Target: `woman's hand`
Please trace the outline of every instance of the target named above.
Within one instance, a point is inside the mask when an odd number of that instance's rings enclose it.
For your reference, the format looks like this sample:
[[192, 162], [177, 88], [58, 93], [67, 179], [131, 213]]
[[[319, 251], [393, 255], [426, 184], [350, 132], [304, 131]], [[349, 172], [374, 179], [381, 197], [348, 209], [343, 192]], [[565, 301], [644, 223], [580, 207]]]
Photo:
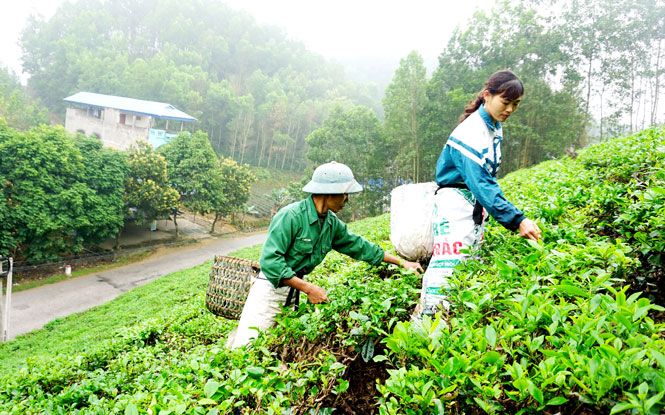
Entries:
[[420, 273], [424, 271], [421, 265], [417, 262], [404, 261], [403, 260], [402, 265], [403, 268], [408, 270], [412, 270], [416, 272], [416, 274], [420, 275]]
[[541, 231], [535, 222], [527, 218], [525, 218], [519, 225], [519, 236], [536, 241], [541, 239]]

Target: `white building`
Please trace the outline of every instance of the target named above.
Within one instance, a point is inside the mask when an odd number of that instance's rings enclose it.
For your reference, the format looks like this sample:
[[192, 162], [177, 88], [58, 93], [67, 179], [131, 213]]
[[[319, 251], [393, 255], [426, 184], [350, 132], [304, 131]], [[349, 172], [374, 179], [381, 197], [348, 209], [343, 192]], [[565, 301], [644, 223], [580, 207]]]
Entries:
[[[196, 121], [196, 119], [166, 103], [155, 102], [87, 92], [80, 92], [64, 99], [68, 103], [77, 106], [67, 108], [65, 124], [65, 129], [70, 132], [96, 136], [102, 141], [104, 146], [122, 150], [126, 150], [140, 139], [144, 139], [148, 141], [156, 148], [178, 134], [183, 128], [184, 122]], [[153, 128], [159, 120], [165, 120], [163, 128]], [[169, 122], [177, 128], [169, 129]]]

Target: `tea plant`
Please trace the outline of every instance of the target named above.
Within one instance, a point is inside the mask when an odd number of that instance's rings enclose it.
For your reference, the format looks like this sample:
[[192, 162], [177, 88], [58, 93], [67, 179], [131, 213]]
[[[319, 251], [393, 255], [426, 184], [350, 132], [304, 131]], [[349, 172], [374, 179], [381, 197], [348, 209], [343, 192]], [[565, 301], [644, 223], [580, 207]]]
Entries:
[[[303, 299], [297, 310], [285, 309], [274, 328], [263, 333], [250, 345], [233, 351], [225, 348], [226, 336], [237, 323], [214, 317], [204, 307], [203, 293], [210, 264], [174, 274], [126, 294], [104, 307], [54, 322], [51, 327], [0, 346], [4, 371], [0, 378], [0, 415], [17, 414], [271, 414], [315, 414], [610, 413], [653, 414], [665, 412], [665, 354], [664, 295], [658, 288], [663, 280], [665, 177], [665, 132], [655, 129], [583, 150], [577, 159], [552, 160], [528, 170], [516, 172], [503, 179], [501, 188], [543, 228], [543, 242], [527, 242], [490, 221], [484, 244], [451, 278], [450, 311], [413, 322], [410, 315], [419, 297], [421, 278], [390, 265], [373, 267], [333, 252], [307, 279], [326, 288], [331, 302], [314, 306]], [[354, 231], [390, 250], [388, 215], [351, 224]], [[256, 260], [260, 251], [256, 247], [236, 254]]]
[[663, 308], [629, 288], [647, 286], [653, 294], [657, 276], [662, 275], [664, 182], [665, 136], [662, 130], [650, 130], [632, 137], [607, 143], [585, 150], [578, 160], [556, 160], [510, 175], [501, 183], [510, 198], [540, 220], [545, 233], [541, 244], [519, 241], [492, 223], [487, 232], [487, 239], [477, 259], [460, 266], [452, 279], [454, 289], [450, 292], [451, 312], [422, 322], [400, 322], [384, 341], [392, 368], [384, 385], [379, 385], [381, 414], [464, 412], [477, 407], [488, 413], [514, 413], [571, 412], [582, 406], [601, 412], [661, 413], [664, 409], [665, 366], [662, 316]]

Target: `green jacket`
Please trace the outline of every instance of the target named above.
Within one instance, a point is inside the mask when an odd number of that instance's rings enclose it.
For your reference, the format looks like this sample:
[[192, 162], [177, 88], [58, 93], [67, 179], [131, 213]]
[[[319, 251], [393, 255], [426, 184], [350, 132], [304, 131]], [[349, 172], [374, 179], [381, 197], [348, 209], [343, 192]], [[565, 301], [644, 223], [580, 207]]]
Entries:
[[326, 254], [332, 249], [347, 255], [355, 259], [364, 261], [376, 266], [383, 260], [384, 252], [381, 247], [368, 241], [364, 238], [349, 232], [346, 226], [332, 211], [328, 211], [322, 226], [320, 226], [317, 212], [311, 196], [299, 202], [293, 203], [281, 209], [272, 220], [269, 227], [267, 239], [262, 249], [260, 263], [262, 272], [275, 288], [282, 286], [281, 281], [293, 277], [297, 273], [302, 275], [307, 274], [323, 261]]

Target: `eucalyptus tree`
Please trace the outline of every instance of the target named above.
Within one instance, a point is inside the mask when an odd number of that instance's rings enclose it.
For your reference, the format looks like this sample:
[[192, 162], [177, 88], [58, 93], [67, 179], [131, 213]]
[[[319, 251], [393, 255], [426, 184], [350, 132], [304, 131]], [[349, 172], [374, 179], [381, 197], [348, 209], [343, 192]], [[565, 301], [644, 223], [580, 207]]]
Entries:
[[398, 176], [406, 180], [417, 182], [426, 175], [421, 172], [421, 164], [422, 154], [421, 149], [423, 138], [424, 116], [423, 112], [426, 102], [426, 71], [422, 58], [416, 51], [412, 51], [406, 58], [401, 59], [392, 81], [387, 87], [383, 101], [385, 121], [385, 132], [396, 155], [395, 159]]
[[35, 125], [48, 123], [49, 119], [47, 109], [38, 101], [31, 97], [26, 88], [21, 85], [18, 77], [7, 69], [0, 66], [0, 117], [5, 119], [9, 127], [20, 130], [26, 130]]
[[525, 85], [525, 96], [520, 108], [503, 127], [507, 138], [504, 142], [504, 166], [502, 173], [529, 165], [548, 158], [563, 154], [564, 150], [581, 131], [579, 123], [579, 109], [576, 90], [557, 81], [562, 77], [565, 57], [560, 50], [560, 35], [552, 31], [550, 18], [539, 14], [535, 3], [522, 1], [517, 3], [501, 2], [489, 15], [482, 12], [475, 13], [465, 30], [457, 28], [439, 59], [439, 66], [433, 75], [427, 88], [428, 102], [424, 111], [424, 115], [427, 133], [424, 138], [427, 154], [422, 157], [432, 164], [437, 158], [464, 107], [483, 87], [484, 83], [493, 72], [503, 69], [511, 69], [520, 77]]
[[367, 107], [358, 106], [345, 110], [341, 105], [337, 105], [332, 110], [329, 116], [320, 128], [312, 132], [307, 138], [308, 148], [307, 157], [317, 165], [332, 161], [344, 163], [351, 168], [357, 181], [365, 186], [365, 191], [353, 199], [346, 209], [351, 212], [354, 218], [378, 214], [383, 211], [385, 197], [392, 187], [394, 174], [389, 169], [389, 163], [394, 155], [389, 151], [382, 127], [375, 113]]

